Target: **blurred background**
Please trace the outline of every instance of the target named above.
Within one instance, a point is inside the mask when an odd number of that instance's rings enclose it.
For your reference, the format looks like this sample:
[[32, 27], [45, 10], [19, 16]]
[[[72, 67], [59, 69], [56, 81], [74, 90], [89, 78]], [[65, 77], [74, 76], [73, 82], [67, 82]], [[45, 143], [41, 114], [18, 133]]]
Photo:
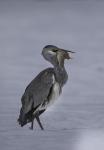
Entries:
[[[74, 145], [82, 138], [82, 132], [86, 134], [86, 130], [90, 131], [94, 130], [95, 134], [99, 129], [103, 134], [104, 126], [104, 1], [84, 0], [62, 0], [17, 0], [0, 0], [0, 148], [3, 150], [21, 150], [26, 149], [37, 150], [44, 149], [46, 150], [51, 149], [64, 150], [74, 149]], [[40, 131], [37, 125], [34, 127], [34, 131], [30, 131], [27, 126], [23, 128], [19, 127], [17, 120], [19, 114], [19, 110], [21, 106], [21, 97], [26, 87], [33, 78], [42, 70], [51, 65], [42, 58], [41, 53], [43, 47], [48, 44], [55, 45], [59, 47], [75, 51], [72, 61], [66, 61], [66, 69], [69, 75], [69, 80], [66, 86], [64, 87], [62, 95], [53, 107], [49, 108], [45, 114], [41, 117], [45, 127], [45, 132]], [[86, 147], [90, 141], [87, 134], [83, 145]], [[94, 144], [98, 142], [99, 144], [99, 140], [92, 140]], [[104, 136], [98, 135], [101, 138], [104, 143]], [[97, 136], [97, 134], [90, 136], [92, 137]], [[104, 145], [102, 143], [102, 149], [104, 149]], [[83, 146], [82, 150], [87, 150]], [[93, 148], [89, 148], [89, 150], [93, 150]], [[77, 144], [75, 150], [77, 150]], [[78, 150], [81, 150], [81, 146]], [[79, 143], [81, 144], [81, 139]]]

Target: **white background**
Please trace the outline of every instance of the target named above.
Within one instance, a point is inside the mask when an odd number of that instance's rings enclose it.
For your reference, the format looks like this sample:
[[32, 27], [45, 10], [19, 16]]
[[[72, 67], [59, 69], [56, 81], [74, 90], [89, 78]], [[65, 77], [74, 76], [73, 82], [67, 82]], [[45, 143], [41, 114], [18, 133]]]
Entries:
[[[3, 150], [55, 150], [94, 150], [104, 150], [104, 76], [104, 2], [102, 1], [62, 1], [34, 0], [22, 1], [1, 0], [0, 3], [0, 149]], [[27, 85], [39, 72], [51, 65], [42, 58], [41, 53], [42, 48], [48, 44], [54, 45], [77, 52], [73, 56], [73, 60], [69, 61], [66, 61], [66, 68], [69, 75], [69, 80], [67, 84], [64, 88], [61, 96], [55, 104], [44, 113], [41, 117], [45, 130], [43, 133], [38, 126], [36, 122], [33, 131], [28, 130], [29, 125], [22, 128], [18, 125], [17, 120], [19, 114], [19, 110], [21, 106], [21, 97]]]

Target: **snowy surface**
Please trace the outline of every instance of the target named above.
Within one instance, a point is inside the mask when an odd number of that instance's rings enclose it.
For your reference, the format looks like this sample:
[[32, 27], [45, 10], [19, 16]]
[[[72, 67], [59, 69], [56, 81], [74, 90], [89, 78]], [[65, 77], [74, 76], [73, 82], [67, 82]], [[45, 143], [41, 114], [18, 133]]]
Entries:
[[[104, 78], [104, 2], [100, 1], [62, 1], [34, 0], [22, 1], [1, 0], [0, 3], [0, 150], [77, 150], [104, 150]], [[28, 129], [29, 125], [22, 128], [17, 124], [17, 120], [21, 104], [20, 100], [25, 88], [32, 79], [43, 69], [51, 65], [42, 58], [41, 53], [42, 48], [48, 44], [52, 44], [64, 48], [76, 51], [76, 54], [73, 55], [73, 59], [70, 62], [66, 61], [66, 66], [69, 76], [69, 80], [67, 84], [63, 89], [63, 93], [56, 103], [41, 116], [41, 119], [44, 125], [45, 131], [41, 131], [36, 122], [33, 132]]]

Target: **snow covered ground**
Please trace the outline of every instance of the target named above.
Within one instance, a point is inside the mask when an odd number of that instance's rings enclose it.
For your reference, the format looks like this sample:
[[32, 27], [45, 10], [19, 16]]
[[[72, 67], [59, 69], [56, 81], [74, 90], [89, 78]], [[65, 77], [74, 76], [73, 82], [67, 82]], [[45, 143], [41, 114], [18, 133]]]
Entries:
[[[65, 1], [67, 0], [61, 1], [56, 0], [51, 1], [45, 0], [18, 0], [7, 0], [3, 1], [1, 0], [0, 3], [0, 150], [77, 150], [104, 150], [104, 77], [104, 2], [100, 1]], [[73, 55], [73, 60], [69, 61], [66, 61], [66, 66], [69, 76], [69, 80], [67, 84], [63, 89], [63, 93], [56, 103], [41, 116], [42, 121], [44, 125], [45, 131], [41, 131], [36, 122], [33, 132], [28, 129], [29, 125], [23, 128], [22, 128], [17, 124], [17, 120], [21, 104], [20, 100], [25, 88], [32, 79], [43, 69], [51, 65], [42, 58], [41, 53], [42, 48], [48, 44], [52, 44], [64, 48], [76, 51], [76, 54]]]

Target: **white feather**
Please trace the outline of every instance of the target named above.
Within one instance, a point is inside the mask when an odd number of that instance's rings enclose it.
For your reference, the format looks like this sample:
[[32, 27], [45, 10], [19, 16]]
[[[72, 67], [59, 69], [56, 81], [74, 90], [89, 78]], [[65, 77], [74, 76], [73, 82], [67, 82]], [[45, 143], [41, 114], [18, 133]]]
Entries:
[[60, 94], [60, 87], [58, 83], [58, 81], [57, 83], [53, 74], [53, 87], [51, 95], [49, 101], [47, 101], [46, 100], [45, 105], [40, 105], [38, 108], [38, 110], [42, 110], [48, 108], [46, 107], [50, 106], [56, 101]]
[[53, 104], [57, 99], [59, 97], [59, 93], [60, 89], [59, 84], [56, 82], [53, 87], [52, 95], [51, 96], [50, 101], [48, 105], [49, 106]]

